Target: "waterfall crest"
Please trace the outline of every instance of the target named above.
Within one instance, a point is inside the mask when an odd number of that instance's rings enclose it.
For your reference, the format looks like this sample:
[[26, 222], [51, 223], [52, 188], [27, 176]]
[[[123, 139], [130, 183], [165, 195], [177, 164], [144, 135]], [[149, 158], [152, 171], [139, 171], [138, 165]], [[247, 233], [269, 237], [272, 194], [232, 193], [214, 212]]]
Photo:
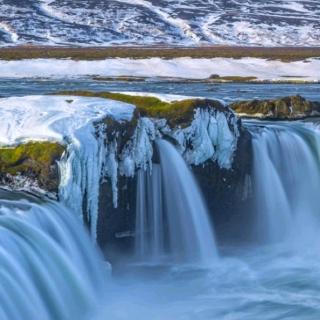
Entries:
[[140, 259], [157, 262], [167, 258], [172, 262], [196, 262], [208, 264], [217, 258], [217, 251], [213, 232], [210, 223], [206, 207], [200, 191], [192, 174], [182, 157], [172, 144], [164, 140], [157, 140], [156, 144], [160, 155], [160, 164], [153, 164], [151, 172], [140, 170], [138, 174], [137, 191], [136, 236], [135, 250]]
[[74, 217], [72, 213], [62, 205], [55, 202], [37, 203], [32, 199], [20, 199], [21, 195], [11, 193], [0, 190], [0, 258], [1, 262], [0, 275], [0, 295], [1, 299], [0, 318], [4, 319], [92, 319], [96, 317], [96, 312], [106, 294], [107, 270], [80, 223]]

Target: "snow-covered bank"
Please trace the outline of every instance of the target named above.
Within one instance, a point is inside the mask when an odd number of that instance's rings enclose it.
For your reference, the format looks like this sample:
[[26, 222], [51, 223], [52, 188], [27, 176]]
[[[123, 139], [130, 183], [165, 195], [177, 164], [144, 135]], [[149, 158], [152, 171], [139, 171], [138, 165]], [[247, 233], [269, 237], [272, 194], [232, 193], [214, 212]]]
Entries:
[[131, 118], [134, 107], [130, 105], [118, 102], [100, 98], [90, 98], [75, 96], [26, 96], [22, 97], [11, 97], [0, 100], [0, 116], [1, 120], [0, 133], [0, 145], [12, 145], [27, 140], [50, 140], [65, 143], [66, 138], [73, 138], [77, 131], [85, 127], [92, 125], [92, 122], [103, 118], [109, 115], [120, 120], [127, 120]]
[[59, 142], [67, 146], [67, 152], [59, 163], [61, 178], [59, 189], [60, 200], [82, 218], [83, 202], [86, 198], [86, 211], [90, 218], [92, 235], [95, 239], [98, 208], [99, 185], [106, 152], [102, 138], [97, 137], [99, 130], [94, 123], [109, 116], [119, 121], [130, 120], [134, 109], [132, 105], [100, 98], [90, 98], [71, 96], [26, 96], [0, 99], [0, 116], [1, 120], [0, 133], [0, 145], [8, 146], [31, 140], [35, 141], [51, 140]]
[[270, 60], [254, 58], [246, 58], [238, 59], [224, 58], [202, 59], [180, 58], [168, 60], [159, 58], [139, 59], [120, 58], [118, 59], [109, 59], [98, 61], [83, 61], [48, 59], [40, 59], [12, 61], [0, 61], [0, 77], [14, 77], [18, 78], [27, 77], [55, 77], [100, 76], [109, 76], [113, 77], [122, 76], [157, 77], [168, 77], [190, 79], [206, 79], [213, 75], [218, 75], [221, 77], [231, 76], [250, 77], [255, 77], [259, 80], [279, 81], [284, 80], [320, 81], [320, 59], [311, 59], [304, 61], [297, 61], [285, 62], [277, 60]]

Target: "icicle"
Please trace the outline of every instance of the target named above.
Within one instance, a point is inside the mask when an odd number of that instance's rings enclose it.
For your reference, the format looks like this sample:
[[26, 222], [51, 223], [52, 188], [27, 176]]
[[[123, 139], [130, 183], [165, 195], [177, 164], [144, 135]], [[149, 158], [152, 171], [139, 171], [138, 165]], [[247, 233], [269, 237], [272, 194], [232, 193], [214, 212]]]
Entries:
[[[84, 207], [89, 218], [92, 238], [96, 240], [96, 232], [98, 216], [99, 191], [101, 174], [104, 161], [103, 155], [104, 145], [102, 134], [102, 126], [96, 131], [93, 125], [81, 128], [74, 133], [73, 141], [68, 146], [66, 155], [60, 162], [59, 166], [61, 175], [61, 179], [59, 189], [59, 199], [63, 202], [81, 217], [83, 217], [83, 211]], [[86, 144], [81, 144], [80, 141], [86, 141]]]

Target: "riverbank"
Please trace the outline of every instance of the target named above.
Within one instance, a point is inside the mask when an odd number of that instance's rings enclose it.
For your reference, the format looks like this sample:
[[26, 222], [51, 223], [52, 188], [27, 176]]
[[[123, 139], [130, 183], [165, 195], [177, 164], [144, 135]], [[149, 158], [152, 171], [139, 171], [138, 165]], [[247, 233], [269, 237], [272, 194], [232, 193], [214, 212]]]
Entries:
[[125, 58], [110, 58], [102, 60], [83, 60], [61, 59], [52, 58], [48, 59], [32, 59], [14, 60], [10, 61], [0, 60], [0, 77], [7, 78], [69, 78], [80, 77], [91, 78], [95, 80], [109, 80], [114, 77], [116, 82], [122, 78], [127, 79], [148, 78], [151, 82], [155, 79], [173, 79], [211, 82], [209, 83], [222, 82], [293, 82], [295, 83], [318, 82], [320, 79], [320, 59], [315, 58], [304, 60], [286, 62], [278, 60], [274, 60], [248, 57], [239, 59], [229, 58], [200, 58], [181, 57], [172, 59], [154, 58], [139, 59]]
[[102, 60], [110, 58], [131, 58], [135, 59], [158, 58], [171, 59], [184, 57], [199, 58], [231, 58], [238, 59], [247, 57], [286, 61], [294, 61], [320, 57], [320, 47], [255, 47], [233, 46], [218, 46], [196, 47], [125, 47], [121, 46], [105, 47], [62, 47], [25, 45], [27, 46], [13, 46], [0, 48], [0, 60], [13, 60], [47, 58], [81, 60]]

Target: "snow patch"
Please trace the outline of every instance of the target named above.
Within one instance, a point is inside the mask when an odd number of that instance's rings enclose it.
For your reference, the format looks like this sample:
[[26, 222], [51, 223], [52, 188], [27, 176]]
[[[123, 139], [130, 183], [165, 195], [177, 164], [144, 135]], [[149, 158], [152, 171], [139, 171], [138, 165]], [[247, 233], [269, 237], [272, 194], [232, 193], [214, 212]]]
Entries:
[[292, 79], [292, 75], [297, 75], [299, 80], [312, 81], [320, 81], [320, 59], [309, 59], [305, 61], [299, 61], [285, 62], [277, 60], [270, 60], [254, 58], [244, 58], [240, 59], [224, 58], [203, 59], [179, 58], [168, 60], [159, 58], [141, 59], [118, 58], [95, 61], [83, 61], [48, 59], [29, 59], [17, 61], [0, 61], [0, 77], [12, 77], [16, 78], [31, 77], [52, 77], [56, 78], [65, 77], [90, 76], [106, 76], [115, 77], [122, 76], [183, 78], [188, 79], [206, 79], [215, 74], [222, 76], [232, 76], [255, 77], [259, 80], [279, 81], [288, 78]]

